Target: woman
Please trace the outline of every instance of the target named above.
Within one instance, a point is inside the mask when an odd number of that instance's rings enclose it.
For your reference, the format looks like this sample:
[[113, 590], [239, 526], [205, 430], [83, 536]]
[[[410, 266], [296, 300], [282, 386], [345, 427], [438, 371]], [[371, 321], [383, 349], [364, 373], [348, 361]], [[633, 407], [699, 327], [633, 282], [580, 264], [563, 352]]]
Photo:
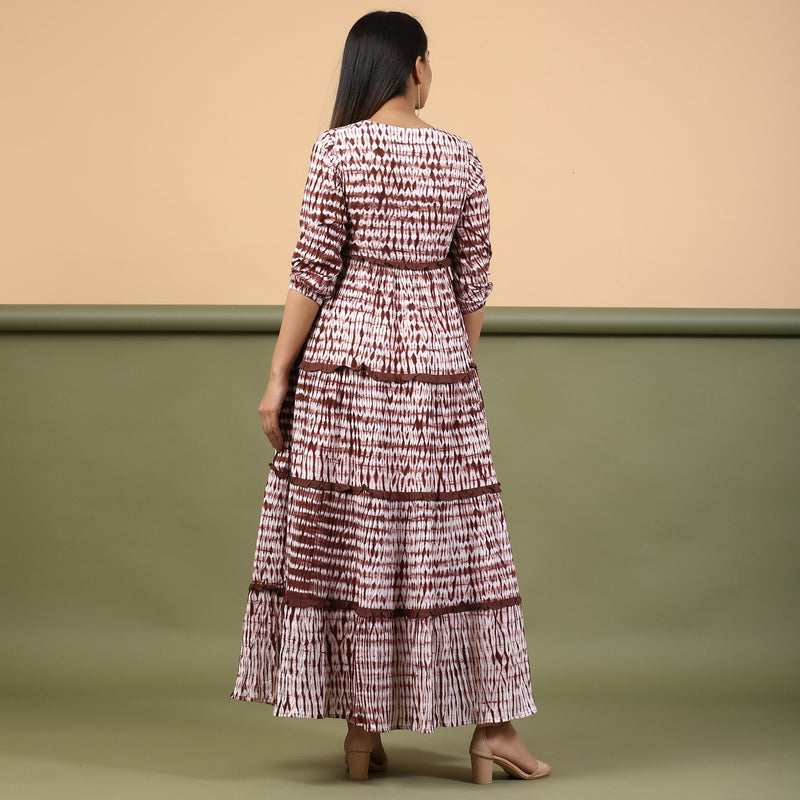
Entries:
[[346, 719], [345, 760], [351, 780], [363, 780], [389, 763], [379, 734], [397, 728], [431, 733], [438, 726], [477, 725], [469, 747], [474, 782], [491, 783], [493, 762], [521, 778], [544, 777], [551, 768], [529, 754], [509, 720], [535, 713], [518, 584], [491, 451], [475, 355], [486, 299], [491, 290], [488, 204], [482, 166], [469, 141], [423, 122], [418, 116], [428, 97], [432, 75], [425, 33], [414, 17], [398, 12], [372, 12], [357, 21], [347, 36], [331, 127], [315, 141], [301, 211], [301, 232], [292, 260], [288, 295], [265, 394], [258, 408], [264, 431], [276, 450], [267, 482], [245, 617], [238, 675], [232, 698], [274, 704], [274, 716]]

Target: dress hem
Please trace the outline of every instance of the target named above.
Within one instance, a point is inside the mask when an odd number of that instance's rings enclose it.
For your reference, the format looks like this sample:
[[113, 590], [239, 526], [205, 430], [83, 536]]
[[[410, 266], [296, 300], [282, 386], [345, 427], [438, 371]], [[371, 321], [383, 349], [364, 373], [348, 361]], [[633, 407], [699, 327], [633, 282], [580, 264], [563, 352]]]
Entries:
[[276, 701], [258, 697], [247, 697], [238, 695], [234, 692], [230, 694], [229, 699], [237, 700], [242, 702], [259, 703], [273, 706], [273, 716], [283, 718], [306, 719], [342, 719], [363, 727], [368, 731], [380, 733], [387, 733], [393, 730], [407, 730], [420, 733], [433, 734], [437, 728], [456, 727], [484, 724], [498, 724], [502, 722], [520, 719], [535, 715], [538, 711], [537, 705], [533, 704], [527, 713], [514, 713], [502, 721], [495, 718], [487, 719], [474, 719], [456, 722], [439, 722], [431, 728], [422, 728], [411, 725], [399, 725], [378, 730], [371, 728], [363, 717], [355, 717], [333, 713], [316, 716], [293, 713], [279, 713], [276, 709]]

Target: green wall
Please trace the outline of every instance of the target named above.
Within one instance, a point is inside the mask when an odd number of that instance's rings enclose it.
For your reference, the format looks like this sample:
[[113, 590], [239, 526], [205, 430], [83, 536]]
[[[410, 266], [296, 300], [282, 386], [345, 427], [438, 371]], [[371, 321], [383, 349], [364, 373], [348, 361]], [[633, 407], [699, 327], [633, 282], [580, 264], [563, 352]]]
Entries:
[[[800, 311], [559, 310], [488, 309], [477, 359], [522, 593], [537, 702], [543, 708], [548, 697], [797, 697], [800, 661], [798, 565], [800, 539]], [[238, 659], [240, 630], [270, 449], [255, 410], [263, 392], [281, 309], [154, 307], [0, 307], [2, 558], [0, 562], [0, 679], [6, 689], [61, 690], [96, 688], [167, 691], [176, 687], [230, 693]]]

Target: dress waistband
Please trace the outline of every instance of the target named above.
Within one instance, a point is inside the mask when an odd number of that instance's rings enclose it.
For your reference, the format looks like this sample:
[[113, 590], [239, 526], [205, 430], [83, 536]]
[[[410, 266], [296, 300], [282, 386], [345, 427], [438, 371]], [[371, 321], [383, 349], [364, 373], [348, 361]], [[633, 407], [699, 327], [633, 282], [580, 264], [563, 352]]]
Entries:
[[355, 251], [343, 252], [343, 257], [348, 260], [354, 260], [366, 262], [378, 266], [401, 269], [422, 270], [428, 269], [445, 268], [451, 266], [452, 260], [449, 256], [443, 259], [437, 261], [421, 262], [412, 262], [404, 260], [381, 259], [371, 255], [365, 255]]

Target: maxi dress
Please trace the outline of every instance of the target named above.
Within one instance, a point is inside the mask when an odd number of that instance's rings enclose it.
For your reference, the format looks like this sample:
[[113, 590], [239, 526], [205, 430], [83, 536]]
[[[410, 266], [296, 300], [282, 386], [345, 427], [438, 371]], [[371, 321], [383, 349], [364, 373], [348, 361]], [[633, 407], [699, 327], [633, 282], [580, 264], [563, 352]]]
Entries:
[[488, 202], [483, 168], [469, 140], [436, 127], [408, 128], [365, 120], [323, 132], [314, 143], [300, 215], [300, 235], [291, 263], [289, 287], [315, 300], [321, 308], [289, 376], [289, 388], [279, 416], [285, 443], [269, 466], [244, 617], [238, 672], [231, 698], [274, 704], [274, 717], [343, 718], [374, 732], [402, 729], [431, 733], [438, 727], [505, 721], [536, 713], [519, 586], [492, 453], [478, 368], [473, 359], [462, 314], [482, 308], [494, 285], [488, 279], [491, 254]]

